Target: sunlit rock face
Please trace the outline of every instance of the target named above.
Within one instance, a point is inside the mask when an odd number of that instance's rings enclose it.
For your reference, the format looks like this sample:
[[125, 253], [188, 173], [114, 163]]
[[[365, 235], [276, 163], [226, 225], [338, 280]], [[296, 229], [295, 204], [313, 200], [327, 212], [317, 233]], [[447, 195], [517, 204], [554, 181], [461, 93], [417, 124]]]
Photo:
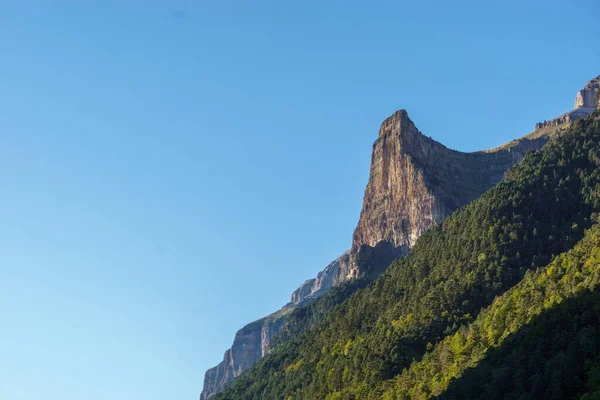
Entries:
[[[389, 260], [405, 255], [424, 231], [448, 216], [459, 207], [473, 200], [501, 180], [508, 168], [521, 160], [527, 151], [540, 148], [549, 138], [543, 137], [532, 139], [523, 138], [492, 150], [469, 153], [452, 150], [421, 133], [410, 119], [405, 110], [399, 110], [383, 122], [373, 148], [369, 180], [365, 192], [360, 218], [354, 234], [347, 273], [347, 279], [359, 276], [364, 268], [379, 268], [369, 257], [377, 256], [377, 260]], [[371, 252], [365, 251], [365, 246], [372, 248]]]
[[292, 293], [289, 306], [292, 305], [300, 305], [318, 297], [326, 292], [332, 287], [340, 283], [345, 280], [345, 276], [340, 272], [345, 270], [349, 260], [349, 251], [347, 251], [331, 263], [313, 279], [308, 280]]
[[554, 119], [536, 124], [536, 131], [545, 128], [565, 126], [580, 118], [586, 117], [600, 107], [600, 100], [598, 96], [600, 89], [600, 75], [587, 83], [582, 89], [577, 92], [573, 110], [567, 112]]
[[598, 108], [598, 101], [597, 94], [600, 87], [600, 75], [587, 83], [584, 88], [577, 93], [574, 108]]
[[236, 333], [232, 347], [225, 352], [223, 361], [216, 366], [208, 370], [205, 375], [203, 391], [200, 396], [201, 400], [207, 399], [213, 395], [222, 391], [225, 385], [251, 366], [262, 357], [267, 354], [269, 342], [281, 329], [285, 320], [285, 317], [292, 308], [285, 308], [264, 318], [260, 319], [245, 326]]

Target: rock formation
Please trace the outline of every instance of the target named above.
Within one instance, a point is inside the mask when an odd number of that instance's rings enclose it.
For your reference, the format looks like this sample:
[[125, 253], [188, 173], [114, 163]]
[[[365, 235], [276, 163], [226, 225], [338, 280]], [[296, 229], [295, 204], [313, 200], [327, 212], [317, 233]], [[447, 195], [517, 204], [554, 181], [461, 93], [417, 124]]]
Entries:
[[580, 113], [587, 113], [591, 99], [595, 101], [600, 83], [599, 76], [588, 83], [577, 95], [576, 109], [554, 120], [555, 124], [536, 128], [536, 132], [491, 150], [468, 153], [452, 150], [419, 132], [404, 110], [399, 110], [383, 122], [373, 147], [369, 177], [359, 221], [353, 235], [351, 249], [329, 264], [316, 278], [306, 281], [292, 294], [290, 303], [277, 312], [245, 326], [237, 333], [232, 346], [220, 364], [206, 372], [201, 400], [205, 400], [219, 392], [232, 380], [265, 355], [270, 341], [284, 325], [285, 318], [292, 309], [320, 297], [333, 286], [372, 271], [378, 272], [393, 260], [406, 254], [421, 234], [428, 228], [444, 219], [459, 207], [473, 200], [502, 179], [508, 168], [519, 162], [528, 151], [541, 148], [557, 130], [561, 126], [579, 117]]
[[200, 397], [201, 400], [207, 399], [211, 396], [221, 391], [225, 385], [243, 372], [266, 354], [268, 350], [268, 344], [273, 336], [275, 336], [281, 329], [285, 320], [285, 316], [294, 308], [286, 306], [284, 309], [249, 324], [238, 331], [235, 336], [234, 342], [231, 348], [225, 352], [223, 361], [206, 372], [204, 382], [204, 387]]
[[341, 274], [341, 271], [346, 270], [347, 263], [348, 265], [350, 252], [347, 251], [331, 263], [313, 279], [308, 280], [292, 293], [291, 298], [291, 302], [286, 306], [295, 306], [303, 304], [322, 295], [330, 288], [346, 280], [346, 277]]
[[232, 347], [225, 352], [223, 361], [205, 373], [204, 386], [200, 399], [205, 400], [222, 390], [226, 384], [238, 376], [245, 370], [259, 360], [268, 352], [271, 339], [280, 331], [284, 324], [286, 316], [295, 308], [313, 300], [324, 294], [332, 287], [344, 281], [346, 277], [343, 273], [347, 268], [350, 252], [347, 251], [331, 263], [313, 279], [308, 280], [292, 293], [290, 301], [280, 310], [245, 326], [236, 333]]
[[500, 181], [507, 169], [521, 160], [527, 151], [540, 148], [549, 138], [543, 137], [533, 139], [523, 138], [492, 150], [468, 153], [451, 150], [419, 132], [404, 110], [400, 110], [384, 121], [373, 147], [369, 181], [366, 187], [360, 219], [354, 233], [347, 274], [347, 280], [357, 276], [365, 270], [381, 267], [380, 259], [385, 267], [390, 260], [405, 255], [424, 231], [448, 216], [459, 207], [477, 198], [486, 190]]
[[600, 87], [600, 75], [587, 83], [584, 88], [577, 93], [574, 108], [597, 108], [598, 101], [597, 98], [597, 94]]
[[596, 109], [600, 108], [600, 99], [597, 97], [600, 92], [600, 75], [587, 83], [582, 90], [577, 92], [573, 110], [563, 114], [556, 118], [549, 121], [540, 122], [536, 124], [535, 129], [538, 130], [549, 127], [563, 126], [571, 123], [577, 119], [590, 115]]

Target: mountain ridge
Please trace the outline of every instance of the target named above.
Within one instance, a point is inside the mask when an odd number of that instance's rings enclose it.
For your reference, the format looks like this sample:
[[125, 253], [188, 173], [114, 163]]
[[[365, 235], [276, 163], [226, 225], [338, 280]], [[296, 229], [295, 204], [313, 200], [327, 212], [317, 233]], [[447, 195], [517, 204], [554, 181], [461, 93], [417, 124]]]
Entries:
[[528, 153], [523, 161], [510, 170], [503, 181], [423, 234], [408, 256], [394, 261], [377, 280], [361, 290], [357, 290], [324, 319], [277, 347], [215, 398], [221, 400], [266, 400], [294, 398], [345, 399], [380, 399], [390, 381], [442, 339], [456, 333], [462, 326], [470, 324], [479, 313], [526, 276], [527, 272], [546, 266], [556, 256], [572, 248], [583, 236], [583, 232], [596, 220], [600, 206], [600, 112], [592, 117], [578, 121], [562, 135], [556, 137], [539, 151]]
[[[269, 352], [269, 342], [282, 328], [289, 310], [315, 300], [331, 288], [349, 280], [355, 279], [365, 272], [378, 274], [395, 259], [405, 255], [424, 231], [443, 220], [459, 207], [468, 203], [499, 182], [510, 167], [521, 161], [527, 151], [540, 149], [547, 141], [573, 122], [576, 118], [565, 120], [559, 124], [541, 127], [532, 133], [492, 149], [466, 153], [451, 149], [421, 133], [410, 119], [406, 110], [399, 110], [383, 121], [374, 144], [369, 177], [359, 221], [353, 234], [351, 248], [331, 263], [315, 278], [308, 280], [293, 292], [289, 302], [279, 311], [261, 319], [263, 325], [251, 323], [238, 332], [231, 349], [226, 352], [223, 362], [206, 372], [204, 387], [200, 399], [205, 400], [222, 390], [224, 386]], [[256, 330], [251, 336], [255, 338], [256, 343], [249, 343], [244, 335], [237, 335], [248, 330], [252, 327]], [[598, 90], [588, 84], [583, 90]]]

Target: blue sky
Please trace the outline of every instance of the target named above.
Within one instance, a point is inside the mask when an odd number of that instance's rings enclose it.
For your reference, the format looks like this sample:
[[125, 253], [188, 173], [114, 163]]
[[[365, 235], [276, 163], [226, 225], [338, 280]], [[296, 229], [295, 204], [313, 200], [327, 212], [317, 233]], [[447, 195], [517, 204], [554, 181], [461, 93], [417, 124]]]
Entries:
[[0, 2], [0, 222], [0, 398], [15, 400], [128, 399], [197, 399], [206, 369], [218, 363], [239, 327], [284, 305], [292, 290], [349, 247], [368, 176], [371, 146], [381, 121], [398, 108], [406, 108], [421, 131], [452, 148], [468, 151], [492, 147], [531, 131], [535, 123], [571, 109], [576, 90], [600, 72], [597, 24], [600, 6], [597, 0], [568, 1], [368, 2], [117, 1]]

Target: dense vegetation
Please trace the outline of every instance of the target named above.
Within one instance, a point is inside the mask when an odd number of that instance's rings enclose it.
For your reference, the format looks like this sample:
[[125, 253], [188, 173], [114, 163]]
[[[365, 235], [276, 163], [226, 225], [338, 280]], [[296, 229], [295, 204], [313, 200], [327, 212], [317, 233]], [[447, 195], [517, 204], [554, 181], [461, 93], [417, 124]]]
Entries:
[[[521, 163], [510, 171], [503, 182], [426, 233], [420, 238], [409, 256], [393, 263], [378, 280], [363, 289], [359, 289], [331, 313], [317, 303], [303, 316], [296, 313], [298, 330], [290, 332], [269, 355], [231, 384], [217, 399], [372, 399], [416, 394], [399, 390], [411, 390], [410, 384], [402, 387], [402, 379], [410, 379], [410, 371], [419, 366], [414, 361], [419, 360], [430, 351], [474, 321], [480, 321], [479, 313], [526, 276], [527, 271], [545, 266], [557, 255], [568, 250], [582, 238], [584, 230], [592, 224], [593, 214], [600, 209], [600, 124], [592, 117], [577, 122], [566, 133], [550, 142], [539, 152], [529, 153]], [[320, 313], [327, 318], [309, 318]], [[422, 393], [434, 393], [433, 386]], [[447, 375], [446, 384], [456, 375]]]
[[428, 398], [441, 395], [446, 398], [498, 398], [517, 399], [522, 396], [549, 399], [579, 398], [587, 390], [600, 392], [600, 289], [600, 226], [595, 225], [574, 249], [557, 257], [548, 267], [528, 272], [520, 283], [498, 298], [471, 323], [464, 325], [454, 334], [448, 336], [395, 380], [382, 399]]

